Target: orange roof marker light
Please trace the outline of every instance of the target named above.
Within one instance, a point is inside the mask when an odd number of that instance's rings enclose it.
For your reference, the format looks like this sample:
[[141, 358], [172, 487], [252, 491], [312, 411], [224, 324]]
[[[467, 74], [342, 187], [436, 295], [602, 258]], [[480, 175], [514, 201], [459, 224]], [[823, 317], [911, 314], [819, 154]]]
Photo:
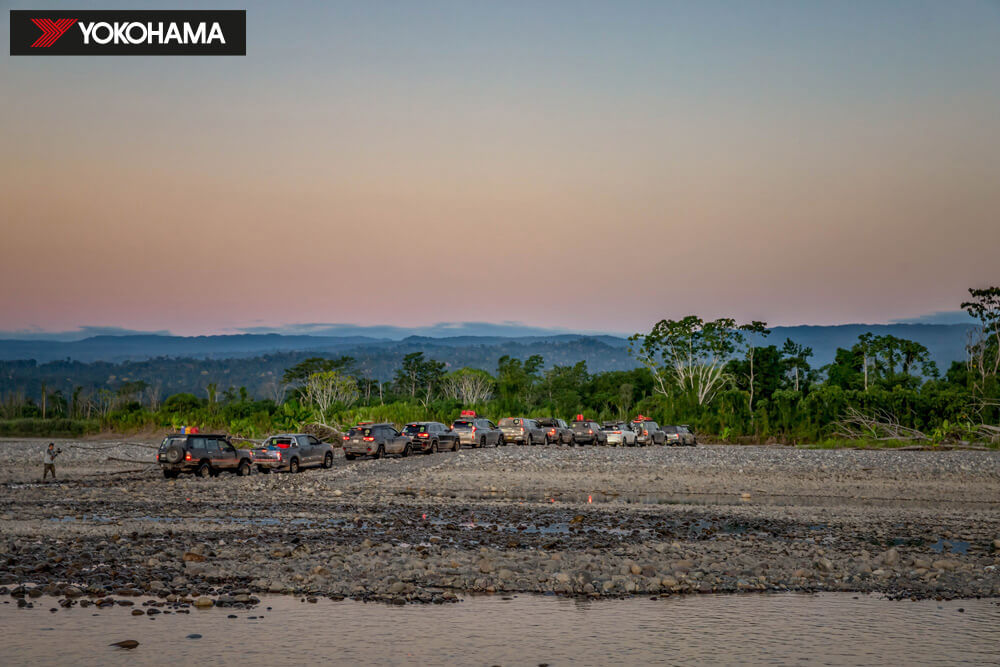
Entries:
[[459, 413], [461, 417], [476, 417], [477, 413], [473, 410], [463, 410]]
[[581, 414], [577, 414], [574, 420], [575, 421], [585, 421], [585, 419], [583, 415]]

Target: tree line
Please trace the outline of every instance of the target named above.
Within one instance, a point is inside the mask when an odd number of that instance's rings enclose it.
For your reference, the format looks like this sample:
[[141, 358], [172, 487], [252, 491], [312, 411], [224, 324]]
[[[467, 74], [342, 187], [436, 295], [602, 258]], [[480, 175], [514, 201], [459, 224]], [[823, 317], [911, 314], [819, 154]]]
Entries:
[[338, 429], [365, 419], [401, 422], [430, 419], [449, 423], [461, 409], [474, 409], [489, 416], [553, 416], [569, 419], [578, 413], [597, 420], [629, 419], [640, 413], [667, 424], [686, 423], [699, 432], [729, 440], [812, 442], [841, 437], [881, 440], [906, 439], [996, 441], [1000, 436], [1000, 288], [973, 289], [962, 307], [979, 321], [978, 333], [968, 343], [968, 359], [940, 371], [923, 344], [891, 335], [862, 334], [850, 348], [839, 348], [832, 363], [817, 368], [811, 364], [812, 350], [789, 339], [772, 342], [766, 322], [739, 323], [729, 317], [708, 321], [696, 316], [660, 320], [648, 333], [631, 335], [629, 350], [639, 368], [591, 373], [586, 362], [546, 366], [543, 356], [501, 356], [491, 371], [466, 366], [454, 370], [420, 350], [406, 354], [390, 379], [376, 379], [351, 355], [303, 358], [272, 374], [269, 396], [261, 399], [243, 387], [209, 382], [202, 393], [178, 392], [161, 399], [163, 388], [132, 379], [93, 391], [41, 392], [41, 401], [8, 391], [0, 403], [0, 434], [43, 428], [55, 418], [71, 424], [65, 430], [107, 428], [122, 430], [195, 424], [220, 428], [249, 438], [277, 430], [294, 430], [312, 422]]

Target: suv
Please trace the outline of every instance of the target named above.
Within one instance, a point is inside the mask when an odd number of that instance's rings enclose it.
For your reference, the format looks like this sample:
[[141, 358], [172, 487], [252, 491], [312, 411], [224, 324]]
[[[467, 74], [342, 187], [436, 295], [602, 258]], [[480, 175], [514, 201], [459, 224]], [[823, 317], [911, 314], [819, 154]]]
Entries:
[[661, 445], [665, 444], [666, 439], [665, 435], [656, 422], [641, 416], [632, 421], [633, 426], [637, 426], [637, 445], [641, 446], [656, 445]]
[[403, 434], [410, 437], [414, 451], [426, 453], [436, 453], [440, 450], [460, 451], [461, 447], [459, 436], [443, 424], [438, 422], [418, 422], [407, 424], [403, 430]]
[[596, 422], [588, 420], [578, 420], [573, 422], [572, 428], [574, 444], [581, 446], [586, 444], [599, 445], [608, 445], [607, 435]]
[[606, 432], [608, 445], [621, 446], [635, 446], [637, 442], [637, 433], [632, 424], [622, 421], [615, 421], [611, 422], [603, 422], [602, 429]]
[[504, 444], [502, 433], [494, 423], [482, 417], [464, 415], [452, 422], [452, 429], [459, 437], [460, 446], [466, 444], [472, 447], [498, 446]]
[[352, 460], [359, 456], [371, 456], [375, 458], [381, 458], [388, 454], [407, 456], [411, 453], [413, 445], [410, 437], [400, 433], [391, 423], [378, 423], [361, 425], [351, 428], [349, 432], [343, 436], [343, 446], [346, 460]]
[[252, 450], [252, 459], [260, 472], [269, 473], [274, 470], [286, 470], [294, 474], [307, 467], [333, 468], [333, 447], [308, 434], [281, 434], [271, 436], [265, 440], [261, 447]]
[[245, 477], [251, 473], [252, 457], [249, 450], [237, 449], [232, 445], [228, 436], [219, 434], [174, 434], [166, 436], [160, 446], [156, 456], [165, 478], [172, 479], [183, 473], [193, 473], [202, 478], [218, 475], [222, 471], [229, 471]]
[[504, 418], [499, 421], [499, 426], [503, 436], [503, 440], [505, 444], [514, 443], [520, 445], [531, 445], [544, 443], [546, 437], [545, 432], [538, 424], [535, 420], [524, 418]]
[[542, 418], [536, 420], [538, 425], [545, 431], [545, 444], [555, 443], [556, 444], [572, 444], [573, 440], [573, 435], [571, 429], [564, 420], [555, 418]]
[[666, 443], [673, 446], [696, 446], [696, 438], [689, 428], [683, 425], [670, 425], [661, 427], [665, 435]]

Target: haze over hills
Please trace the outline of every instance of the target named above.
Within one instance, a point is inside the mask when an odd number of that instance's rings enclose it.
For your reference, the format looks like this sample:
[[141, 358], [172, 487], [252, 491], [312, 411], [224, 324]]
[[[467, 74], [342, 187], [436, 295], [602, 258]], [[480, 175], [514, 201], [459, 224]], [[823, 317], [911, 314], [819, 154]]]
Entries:
[[[273, 354], [303, 352], [337, 355], [348, 354], [357, 358], [399, 356], [411, 351], [423, 351], [440, 360], [491, 369], [495, 366], [495, 358], [504, 353], [514, 356], [542, 354], [548, 364], [586, 360], [593, 371], [632, 367], [635, 363], [623, 352], [629, 344], [623, 336], [553, 332], [531, 335], [486, 335], [430, 336], [411, 333], [419, 330], [394, 329], [395, 334], [408, 333], [401, 339], [363, 335], [340, 336], [266, 333], [202, 336], [179, 336], [156, 334], [98, 335], [78, 340], [12, 339], [0, 340], [0, 360], [34, 360], [39, 363], [68, 359], [80, 362], [110, 362], [137, 361], [160, 357], [203, 359], [245, 358]], [[945, 367], [952, 361], [964, 358], [970, 324], [852, 324], [833, 326], [798, 326], [776, 327], [763, 343], [781, 345], [787, 337], [814, 350], [813, 364], [818, 366], [831, 362], [837, 347], [851, 347], [862, 333], [889, 334], [918, 341], [927, 347], [940, 366]], [[576, 359], [565, 358], [571, 349], [581, 355]]]

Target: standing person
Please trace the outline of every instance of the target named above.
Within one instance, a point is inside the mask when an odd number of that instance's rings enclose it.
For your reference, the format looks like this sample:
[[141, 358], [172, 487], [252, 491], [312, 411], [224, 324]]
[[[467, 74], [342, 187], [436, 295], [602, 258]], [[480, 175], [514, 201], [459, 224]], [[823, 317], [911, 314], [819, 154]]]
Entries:
[[54, 462], [55, 458], [62, 450], [55, 450], [54, 443], [49, 443], [49, 444], [43, 455], [44, 470], [43, 475], [43, 481], [45, 481], [50, 472], [54, 480], [56, 477]]

